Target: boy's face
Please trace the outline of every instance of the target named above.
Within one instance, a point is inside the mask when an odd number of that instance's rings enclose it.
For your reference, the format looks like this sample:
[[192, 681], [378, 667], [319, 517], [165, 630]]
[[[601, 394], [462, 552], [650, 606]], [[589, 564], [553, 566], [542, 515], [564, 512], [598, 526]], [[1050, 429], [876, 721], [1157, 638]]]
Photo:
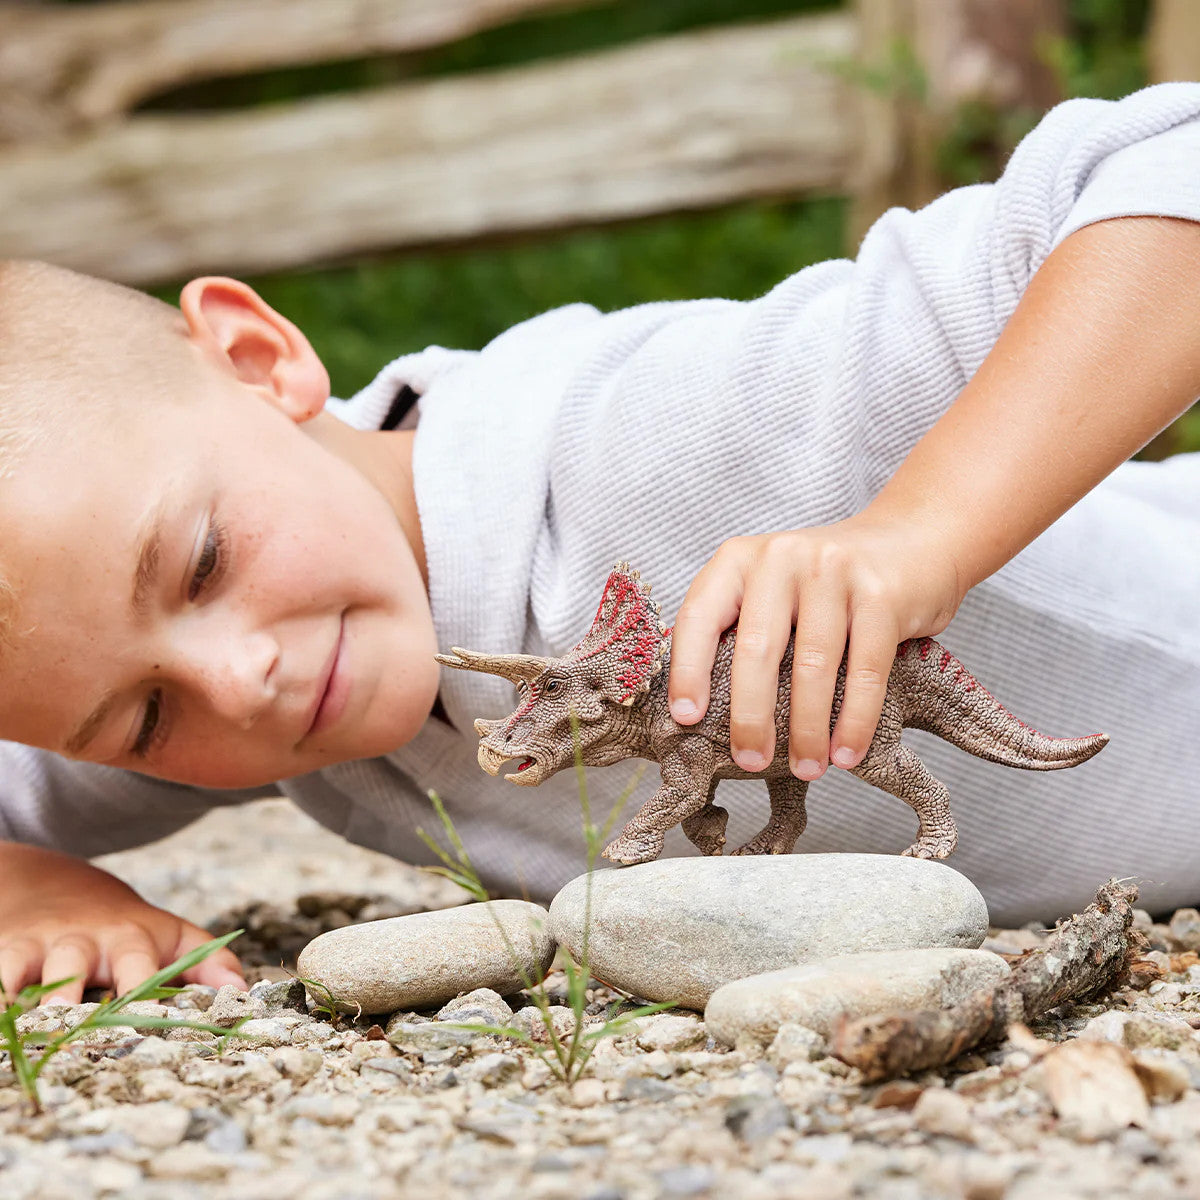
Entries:
[[129, 408], [118, 428], [84, 416], [61, 441], [29, 450], [0, 485], [6, 529], [3, 564], [18, 602], [9, 646], [0, 648], [0, 736], [186, 783], [220, 787], [252, 786], [396, 748], [416, 734], [437, 694], [436, 641], [421, 573], [393, 505], [352, 458], [329, 448], [328, 415], [306, 425], [232, 379], [215, 378], [202, 396]]

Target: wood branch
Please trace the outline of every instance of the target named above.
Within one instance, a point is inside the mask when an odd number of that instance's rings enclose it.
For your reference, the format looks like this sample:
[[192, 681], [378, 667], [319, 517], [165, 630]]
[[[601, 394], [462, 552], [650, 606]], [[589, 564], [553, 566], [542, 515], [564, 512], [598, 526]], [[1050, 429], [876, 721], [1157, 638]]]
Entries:
[[569, 226], [714, 205], [750, 197], [843, 189], [857, 152], [852, 107], [845, 102], [844, 83], [827, 66], [852, 52], [853, 23], [845, 14], [834, 13], [645, 42], [605, 54], [219, 116], [143, 115], [85, 137], [0, 150], [0, 257], [38, 257], [131, 283], [170, 280], [196, 272], [269, 270], [386, 249]]
[[1132, 926], [1137, 889], [1112, 879], [1100, 888], [1094, 901], [1084, 912], [1057, 926], [1043, 946], [1014, 963], [1010, 978], [994, 990], [977, 991], [964, 1003], [944, 1010], [891, 1013], [843, 1023], [835, 1035], [833, 1053], [838, 1058], [860, 1069], [868, 1081], [881, 1080], [911, 1071], [944, 1065], [977, 1045], [1001, 1039], [1012, 1022], [1031, 1019], [1063, 1003], [1090, 1000], [1127, 982], [1131, 964], [1146, 946], [1145, 937]]
[[523, 16], [560, 8], [594, 6], [606, 0], [251, 0], [129, 0], [85, 6], [33, 6], [0, 2], [0, 140], [25, 140], [96, 123], [125, 111], [149, 95], [186, 82], [290, 65], [431, 48]]
[[1147, 40], [1147, 57], [1151, 82], [1178, 81], [1195, 81], [1200, 79], [1200, 11], [1193, 0], [1155, 0]]
[[981, 102], [1002, 113], [1022, 107], [1039, 113], [1061, 99], [1060, 83], [1045, 58], [1044, 42], [1066, 35], [1065, 0], [853, 0], [860, 32], [858, 73], [861, 78], [859, 97], [868, 138], [850, 224], [856, 242], [879, 215], [894, 204], [920, 208], [947, 188], [937, 165], [938, 144], [952, 125], [956, 111], [966, 102]]

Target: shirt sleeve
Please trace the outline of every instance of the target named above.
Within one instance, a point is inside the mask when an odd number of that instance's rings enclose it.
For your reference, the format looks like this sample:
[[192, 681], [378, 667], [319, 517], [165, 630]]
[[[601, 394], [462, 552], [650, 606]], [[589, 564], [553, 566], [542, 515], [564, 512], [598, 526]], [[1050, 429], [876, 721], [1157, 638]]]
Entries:
[[203, 789], [157, 779], [113, 767], [67, 759], [52, 752], [0, 740], [0, 839], [51, 848], [83, 857], [92, 857], [152, 842], [186, 826], [214, 807], [241, 803], [275, 792], [269, 787], [240, 790]]
[[1076, 201], [1056, 235], [1055, 245], [1085, 225], [1108, 219], [1135, 216], [1156, 216], [1200, 220], [1200, 87], [1196, 87], [1198, 114], [1164, 131], [1124, 146], [1107, 156], [1090, 172]]

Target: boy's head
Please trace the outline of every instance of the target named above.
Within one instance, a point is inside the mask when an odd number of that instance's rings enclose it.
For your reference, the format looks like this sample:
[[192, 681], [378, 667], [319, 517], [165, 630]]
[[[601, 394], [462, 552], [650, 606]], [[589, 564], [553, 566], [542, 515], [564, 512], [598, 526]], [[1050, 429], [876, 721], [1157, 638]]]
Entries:
[[216, 787], [251, 786], [394, 748], [415, 735], [437, 694], [435, 646], [425, 587], [407, 528], [417, 529], [402, 435], [357, 433], [322, 411], [329, 390], [326, 373], [303, 334], [242, 283], [217, 277], [194, 280], [184, 289], [179, 310], [135, 291], [39, 263], [0, 263], [0, 591], [0, 737], [181, 781]]

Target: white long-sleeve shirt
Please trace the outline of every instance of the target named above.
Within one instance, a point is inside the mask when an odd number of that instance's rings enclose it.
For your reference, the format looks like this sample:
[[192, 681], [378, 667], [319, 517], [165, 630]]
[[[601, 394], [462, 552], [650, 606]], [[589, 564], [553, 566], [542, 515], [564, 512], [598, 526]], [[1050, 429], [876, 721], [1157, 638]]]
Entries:
[[[574, 305], [513, 327], [478, 353], [432, 349], [394, 361], [358, 396], [333, 406], [354, 427], [377, 428], [403, 385], [421, 394], [413, 467], [438, 644], [493, 652], [562, 653], [586, 631], [611, 564], [628, 558], [651, 584], [669, 622], [700, 567], [727, 537], [834, 522], [862, 509], [978, 369], [1041, 262], [1070, 233], [1096, 220], [1143, 214], [1200, 219], [1200, 84], [1165, 84], [1114, 102], [1078, 100], [1056, 107], [1019, 146], [999, 182], [955, 190], [916, 213], [894, 208], [872, 227], [855, 258], [802, 268], [758, 300], [655, 303], [608, 314]], [[1002, 570], [974, 589], [941, 639], [1018, 716], [1055, 736], [1110, 732], [1110, 747], [1074, 770], [1031, 774], [980, 761], [926, 734], [905, 734], [949, 791], [961, 838], [951, 864], [977, 882], [999, 922], [1056, 917], [1084, 904], [1109, 875], [1136, 877], [1146, 906], [1158, 910], [1200, 899], [1200, 454], [1122, 466]], [[512, 686], [495, 677], [445, 670], [439, 692], [452, 725], [431, 717], [414, 741], [381, 758], [348, 762], [277, 785], [305, 811], [347, 838], [417, 863], [431, 861], [414, 828], [437, 829], [425, 790], [439, 791], [482, 875], [495, 886], [544, 896], [584, 867], [576, 780], [568, 770], [535, 789], [517, 788], [478, 769], [473, 718], [505, 716], [515, 704]], [[158, 838], [215, 804], [239, 802], [248, 794], [201, 791], [0, 743], [0, 836], [92, 855]], [[912, 840], [916, 818], [904, 804], [835, 769], [809, 789], [809, 825], [796, 850], [898, 852]], [[730, 810], [729, 847], [747, 839], [767, 820], [767, 795], [760, 781], [722, 783], [716, 799]], [[592, 806], [603, 816], [638, 766], [633, 761], [588, 772]], [[628, 803], [630, 816], [659, 783], [651, 766]], [[695, 852], [676, 829], [664, 853]]]

